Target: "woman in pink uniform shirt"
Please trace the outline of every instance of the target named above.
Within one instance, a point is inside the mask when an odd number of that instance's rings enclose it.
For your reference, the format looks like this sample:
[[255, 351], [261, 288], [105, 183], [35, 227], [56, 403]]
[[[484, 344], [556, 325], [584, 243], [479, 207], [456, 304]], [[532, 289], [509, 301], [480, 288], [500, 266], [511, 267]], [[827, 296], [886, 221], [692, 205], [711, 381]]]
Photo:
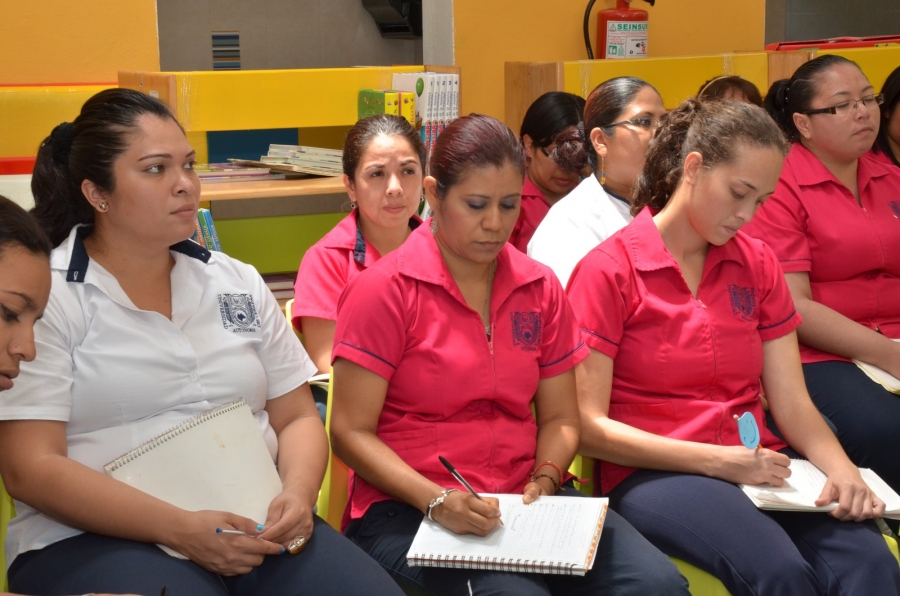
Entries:
[[335, 340], [332, 436], [335, 453], [352, 468], [345, 533], [387, 569], [408, 592], [447, 595], [508, 594], [512, 596], [560, 594], [687, 595], [686, 582], [668, 560], [619, 517], [609, 512], [594, 569], [582, 577], [409, 567], [404, 557], [425, 514], [454, 533], [485, 535], [497, 527], [502, 513], [494, 500], [481, 501], [464, 491], [438, 460], [443, 454], [478, 492], [520, 493], [527, 504], [546, 494], [577, 495], [563, 474], [578, 447], [579, 427], [573, 368], [587, 353], [560, 284], [550, 270], [525, 256], [506, 242], [518, 215], [524, 168], [522, 145], [513, 132], [492, 117], [472, 115], [455, 120], [437, 139], [424, 187], [435, 218], [414, 232], [404, 245], [352, 281], [340, 302]]
[[[770, 248], [739, 231], [775, 189], [787, 146], [782, 133], [761, 108], [743, 103], [689, 100], [672, 112], [651, 145], [635, 191], [635, 220], [591, 252], [578, 264], [567, 291], [592, 353], [577, 369], [583, 431], [580, 452], [601, 459], [601, 485], [615, 509], [658, 547], [717, 576], [733, 596], [900, 595], [900, 569], [873, 522], [857, 523], [881, 515], [885, 505], [869, 490], [804, 391], [795, 331], [800, 321], [780, 268]], [[783, 484], [791, 475], [791, 459], [801, 453], [829, 477], [816, 504], [839, 503], [834, 513], [765, 512], [756, 508], [737, 484]], [[759, 424], [758, 449], [743, 446], [734, 416], [752, 416]], [[771, 411], [793, 452], [765, 427], [760, 399], [760, 377], [764, 381]]]
[[510, 243], [524, 253], [535, 231], [552, 206], [578, 185], [582, 171], [587, 164], [583, 156], [583, 127], [582, 123], [585, 101], [582, 97], [570, 93], [556, 91], [545, 93], [533, 102], [525, 114], [520, 131], [520, 137], [525, 148], [526, 164], [526, 174], [522, 192], [520, 213], [509, 239]]
[[879, 104], [883, 101], [856, 64], [840, 56], [822, 56], [802, 65], [789, 80], [775, 82], [767, 95], [767, 109], [793, 142], [775, 192], [746, 232], [768, 243], [781, 263], [794, 301], [804, 321], [797, 330], [807, 388], [816, 406], [836, 427], [837, 436], [856, 465], [873, 469], [896, 490], [900, 490], [900, 432], [900, 399], [867, 376], [852, 360], [863, 361], [900, 378], [900, 342], [890, 341], [900, 338], [900, 168], [872, 159], [870, 151], [879, 129]]
[[422, 182], [424, 174], [425, 149], [417, 133], [405, 119], [389, 115], [378, 115], [361, 120], [348, 131], [343, 154], [343, 180], [353, 207], [352, 212], [330, 232], [307, 251], [302, 260], [296, 280], [292, 319], [295, 329], [304, 334], [304, 345], [320, 373], [329, 373], [338, 301], [347, 284], [359, 273], [402, 244], [420, 222], [416, 214], [422, 199]]

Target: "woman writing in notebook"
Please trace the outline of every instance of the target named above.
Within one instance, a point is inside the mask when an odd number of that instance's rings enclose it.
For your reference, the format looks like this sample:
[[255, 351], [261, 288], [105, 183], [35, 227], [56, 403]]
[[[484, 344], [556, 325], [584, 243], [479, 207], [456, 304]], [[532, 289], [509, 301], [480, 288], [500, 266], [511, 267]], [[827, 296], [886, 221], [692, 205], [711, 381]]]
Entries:
[[388, 115], [377, 115], [359, 121], [349, 130], [343, 149], [343, 180], [354, 209], [347, 217], [305, 253], [297, 276], [291, 321], [297, 331], [303, 333], [305, 347], [320, 373], [329, 373], [338, 301], [347, 284], [361, 272], [401, 245], [421, 221], [416, 215], [422, 199], [422, 183], [424, 175], [425, 149], [415, 129], [402, 117]]
[[[718, 577], [733, 596], [900, 594], [900, 570], [872, 520], [884, 512], [884, 505], [868, 488], [813, 405], [804, 387], [795, 330], [800, 322], [779, 264], [767, 246], [739, 231], [775, 189], [787, 146], [781, 131], [761, 108], [743, 103], [689, 100], [671, 113], [651, 145], [635, 193], [636, 220], [584, 257], [574, 273], [567, 292], [591, 353], [577, 368], [582, 424], [581, 453], [600, 459], [601, 489], [611, 497], [612, 506], [664, 552], [687, 561]], [[801, 453], [829, 477], [816, 504], [839, 503], [831, 516], [821, 513], [762, 512], [736, 484], [781, 484], [791, 476], [790, 457]], [[734, 416], [751, 416], [759, 423], [758, 450], [743, 446]], [[765, 384], [770, 409], [791, 450], [765, 427], [760, 398], [760, 377]]]
[[883, 100], [856, 64], [840, 56], [828, 55], [804, 63], [791, 78], [775, 82], [766, 97], [767, 109], [793, 142], [777, 188], [746, 232], [770, 245], [783, 267], [791, 294], [803, 321], [797, 330], [804, 376], [809, 393], [819, 410], [833, 423], [844, 449], [858, 466], [871, 468], [896, 490], [900, 492], [900, 438], [895, 421], [900, 420], [900, 399], [871, 378], [852, 361], [866, 362], [900, 379], [900, 341], [900, 314], [900, 168], [873, 158], [871, 150], [880, 126], [891, 126], [880, 118], [879, 107]]
[[608, 519], [594, 570], [583, 578], [409, 567], [404, 557], [425, 514], [453, 532], [485, 536], [499, 524], [501, 513], [494, 502], [480, 500], [463, 490], [437, 458], [443, 454], [477, 491], [522, 494], [527, 504], [543, 495], [574, 494], [563, 473], [574, 454], [580, 435], [572, 367], [584, 357], [584, 348], [562, 289], [550, 271], [506, 243], [517, 216], [525, 166], [521, 143], [512, 131], [493, 118], [472, 114], [452, 122], [436, 142], [424, 188], [435, 217], [413, 233], [404, 245], [350, 283], [339, 304], [334, 353], [333, 442], [336, 454], [352, 469], [345, 533], [386, 568], [405, 588], [435, 594], [686, 594], [686, 584], [669, 561], [613, 513]]
[[[55, 248], [51, 254], [52, 284], [48, 306], [35, 328], [38, 358], [24, 365], [15, 385], [0, 403], [0, 474], [16, 502], [17, 517], [10, 523], [7, 540], [10, 588], [32, 594], [122, 591], [155, 595], [164, 583], [172, 593], [209, 595], [395, 593], [383, 571], [312, 513], [327, 457], [327, 441], [306, 382], [316, 371], [256, 271], [218, 252], [214, 256], [190, 241], [199, 198], [199, 181], [192, 169], [194, 154], [177, 122], [162, 102], [132, 90], [109, 89], [89, 99], [74, 122], [58, 125], [39, 149], [33, 180], [37, 216]], [[220, 511], [184, 511], [103, 475], [101, 466], [193, 416], [241, 396], [249, 403], [262, 436], [277, 465], [284, 489], [271, 503], [266, 520], [251, 520]], [[172, 558], [154, 545], [164, 544], [190, 559]], [[296, 558], [284, 553], [304, 542], [309, 546]], [[246, 535], [216, 533], [216, 528], [242, 530]], [[354, 575], [340, 572], [351, 564]]]

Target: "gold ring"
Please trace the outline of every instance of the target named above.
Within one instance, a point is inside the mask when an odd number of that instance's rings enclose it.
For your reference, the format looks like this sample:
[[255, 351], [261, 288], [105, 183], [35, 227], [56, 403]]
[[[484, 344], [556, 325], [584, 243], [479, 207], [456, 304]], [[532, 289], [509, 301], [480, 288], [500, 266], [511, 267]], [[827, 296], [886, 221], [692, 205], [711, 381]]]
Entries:
[[307, 540], [305, 536], [295, 536], [288, 544], [288, 552], [293, 555], [298, 553], [302, 551], [306, 546]]

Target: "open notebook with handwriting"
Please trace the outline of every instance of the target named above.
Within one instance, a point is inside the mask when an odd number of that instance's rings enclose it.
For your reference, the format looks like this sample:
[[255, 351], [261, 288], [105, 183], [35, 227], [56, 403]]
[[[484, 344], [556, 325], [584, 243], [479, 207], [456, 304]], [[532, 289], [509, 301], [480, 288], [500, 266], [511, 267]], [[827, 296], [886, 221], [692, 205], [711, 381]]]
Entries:
[[[780, 488], [768, 484], [758, 485], [740, 485], [743, 491], [759, 509], [806, 512], [828, 512], [837, 508], [837, 502], [818, 507], [814, 504], [824, 488], [827, 476], [807, 460], [792, 459], [790, 465], [791, 475]], [[867, 468], [860, 468], [860, 474], [863, 480], [869, 487], [886, 505], [884, 517], [900, 519], [900, 496], [872, 470]]]
[[505, 526], [497, 526], [488, 536], [458, 535], [425, 517], [416, 535], [407, 556], [409, 566], [423, 566], [507, 571], [514, 572], [583, 575], [593, 567], [608, 505], [608, 499], [553, 496], [543, 496], [537, 501], [528, 505], [523, 504], [521, 494], [484, 495], [497, 498]]

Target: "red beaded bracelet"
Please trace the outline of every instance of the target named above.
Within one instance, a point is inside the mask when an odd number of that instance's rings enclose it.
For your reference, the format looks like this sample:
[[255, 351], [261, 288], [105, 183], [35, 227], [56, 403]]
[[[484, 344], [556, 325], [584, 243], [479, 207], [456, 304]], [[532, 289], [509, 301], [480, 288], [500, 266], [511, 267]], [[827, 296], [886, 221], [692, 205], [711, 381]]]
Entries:
[[561, 469], [558, 465], [553, 462], [548, 460], [535, 467], [534, 471], [532, 474], [533, 478], [539, 469], [545, 466], [550, 466], [554, 468], [558, 473], [558, 477], [561, 481], [563, 477], [563, 473]]
[[554, 487], [554, 493], [559, 491], [559, 484], [551, 475], [545, 474], [541, 474], [535, 475], [533, 474], [531, 479], [533, 483], [534, 482], [541, 478], [546, 478], [550, 480]]

